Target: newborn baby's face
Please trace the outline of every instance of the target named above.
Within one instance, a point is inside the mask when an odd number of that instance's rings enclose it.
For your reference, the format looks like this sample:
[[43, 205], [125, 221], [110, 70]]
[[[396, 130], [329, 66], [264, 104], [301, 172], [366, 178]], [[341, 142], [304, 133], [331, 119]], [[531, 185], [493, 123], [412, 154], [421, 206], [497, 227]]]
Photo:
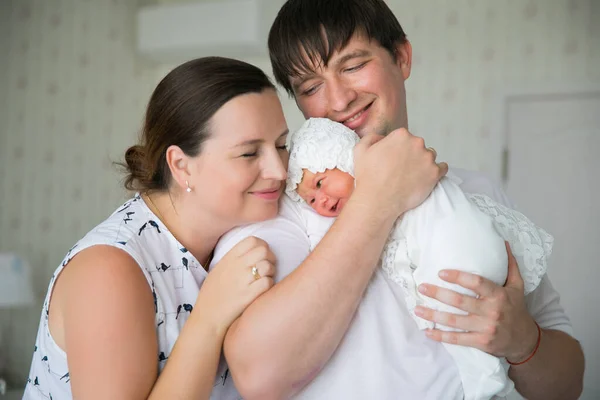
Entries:
[[308, 203], [318, 214], [329, 217], [334, 217], [338, 216], [354, 189], [354, 179], [351, 175], [337, 169], [329, 170], [315, 174], [308, 170], [304, 169], [303, 179], [297, 188], [298, 195]]

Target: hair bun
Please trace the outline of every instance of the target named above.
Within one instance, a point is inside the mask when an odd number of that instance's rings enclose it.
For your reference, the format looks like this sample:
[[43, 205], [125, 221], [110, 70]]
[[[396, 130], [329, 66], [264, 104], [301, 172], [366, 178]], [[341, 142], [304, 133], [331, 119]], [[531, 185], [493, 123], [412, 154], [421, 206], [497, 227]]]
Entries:
[[125, 178], [124, 185], [128, 190], [137, 191], [147, 188], [148, 174], [149, 172], [147, 166], [145, 149], [139, 145], [135, 145], [130, 147], [129, 147], [125, 153], [125, 163], [121, 164], [125, 169], [127, 174]]

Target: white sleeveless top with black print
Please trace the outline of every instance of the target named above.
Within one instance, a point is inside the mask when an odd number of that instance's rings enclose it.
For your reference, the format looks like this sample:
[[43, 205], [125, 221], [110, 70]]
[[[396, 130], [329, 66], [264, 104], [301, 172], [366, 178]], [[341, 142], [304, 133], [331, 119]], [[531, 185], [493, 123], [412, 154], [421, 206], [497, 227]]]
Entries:
[[[32, 363], [23, 399], [53, 399], [60, 400], [72, 398], [66, 354], [53, 340], [48, 327], [49, 302], [55, 280], [67, 263], [79, 252], [94, 245], [111, 245], [128, 253], [137, 263], [143, 272], [153, 293], [155, 314], [155, 323], [158, 341], [157, 363], [160, 371], [164, 366], [184, 324], [193, 308], [200, 288], [207, 274], [201, 265], [175, 238], [150, 210], [138, 194], [118, 209], [107, 219], [91, 231], [68, 251], [66, 256], [51, 278], [43, 308], [35, 344]], [[221, 358], [212, 394], [211, 399], [241, 399], [234, 386], [223, 358]], [[193, 377], [182, 377], [182, 379], [196, 379]]]

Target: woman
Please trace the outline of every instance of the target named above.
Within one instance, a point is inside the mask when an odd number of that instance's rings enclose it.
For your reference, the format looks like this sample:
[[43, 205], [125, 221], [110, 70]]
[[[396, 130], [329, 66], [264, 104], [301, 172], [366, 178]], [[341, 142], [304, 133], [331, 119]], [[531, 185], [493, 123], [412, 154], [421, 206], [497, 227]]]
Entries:
[[260, 69], [239, 61], [215, 57], [193, 60], [174, 69], [159, 83], [149, 102], [140, 143], [128, 149], [125, 156], [127, 172], [126, 187], [139, 192], [82, 239], [71, 249], [51, 279], [42, 314], [25, 399], [121, 399], [210, 398], [239, 398], [223, 362], [217, 373], [224, 336], [230, 325], [250, 303], [273, 285], [274, 257], [264, 242], [251, 237], [236, 246], [207, 274], [211, 254], [219, 238], [233, 227], [274, 217], [278, 211], [278, 200], [284, 186], [287, 164], [285, 145], [287, 126], [274, 86]]

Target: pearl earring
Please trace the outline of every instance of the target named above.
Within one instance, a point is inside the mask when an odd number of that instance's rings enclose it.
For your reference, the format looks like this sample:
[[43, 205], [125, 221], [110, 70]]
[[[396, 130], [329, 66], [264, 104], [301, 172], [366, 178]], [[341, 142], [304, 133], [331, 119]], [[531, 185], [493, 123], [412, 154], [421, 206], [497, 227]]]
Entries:
[[186, 179], [185, 183], [186, 181], [187, 188], [186, 190], [189, 194], [192, 190], [191, 188], [188, 181]]

